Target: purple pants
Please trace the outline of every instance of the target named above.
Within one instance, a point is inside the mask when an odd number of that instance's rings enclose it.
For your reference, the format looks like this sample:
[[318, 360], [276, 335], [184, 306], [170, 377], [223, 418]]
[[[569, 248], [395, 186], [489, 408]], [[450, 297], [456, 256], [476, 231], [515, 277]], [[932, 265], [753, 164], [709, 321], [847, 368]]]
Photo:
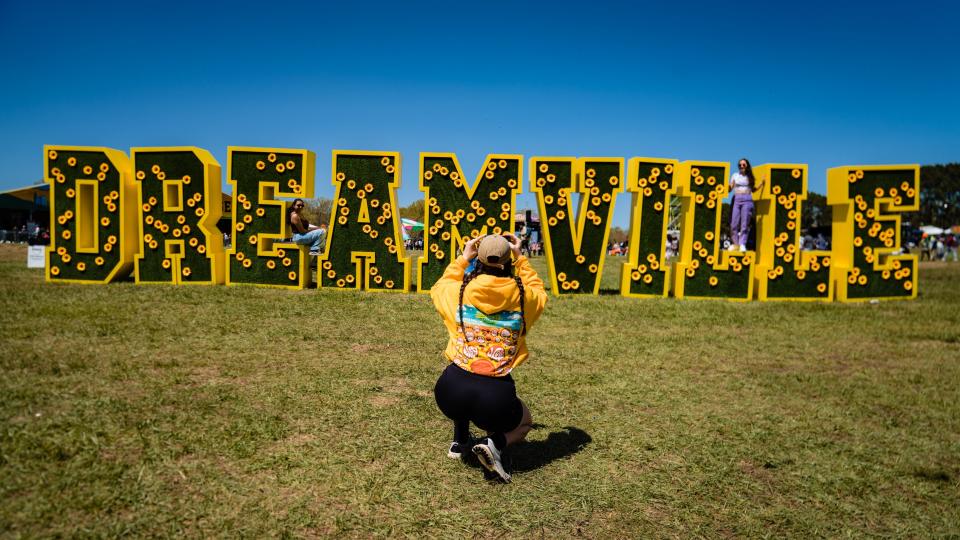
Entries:
[[735, 194], [733, 201], [731, 225], [731, 232], [734, 245], [746, 245], [752, 223], [754, 212], [754, 204], [751, 194]]

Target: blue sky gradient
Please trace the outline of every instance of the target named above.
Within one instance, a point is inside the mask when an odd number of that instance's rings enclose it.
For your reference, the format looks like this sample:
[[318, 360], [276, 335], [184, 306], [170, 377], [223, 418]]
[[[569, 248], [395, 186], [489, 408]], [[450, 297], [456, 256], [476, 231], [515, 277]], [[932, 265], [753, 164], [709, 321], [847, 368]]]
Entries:
[[[305, 148], [318, 153], [316, 195], [331, 197], [330, 160], [332, 149], [392, 150], [403, 154], [402, 205], [423, 197], [416, 186], [419, 151], [456, 152], [468, 178], [474, 177], [486, 154], [652, 157], [730, 161], [746, 156], [756, 165], [769, 162], [810, 164], [810, 189], [824, 194], [826, 168], [849, 164], [960, 162], [960, 8], [949, 2], [875, 3], [676, 3], [670, 6], [621, 3], [365, 3], [123, 2], [34, 3], [0, 0], [0, 164], [0, 191], [40, 181], [43, 144], [100, 145], [126, 150], [134, 146], [196, 145], [212, 152], [226, 169], [227, 145]], [[614, 224], [627, 226], [626, 199], [620, 199]], [[519, 206], [533, 206], [532, 194], [521, 195]]]

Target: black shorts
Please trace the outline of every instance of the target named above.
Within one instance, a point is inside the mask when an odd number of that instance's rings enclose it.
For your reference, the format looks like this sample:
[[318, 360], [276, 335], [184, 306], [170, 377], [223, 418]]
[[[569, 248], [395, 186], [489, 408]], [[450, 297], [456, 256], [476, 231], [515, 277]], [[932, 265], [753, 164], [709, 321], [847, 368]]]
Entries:
[[503, 377], [493, 377], [471, 373], [452, 363], [446, 367], [435, 385], [434, 392], [436, 401], [442, 413], [453, 421], [471, 421], [479, 428], [490, 433], [503, 433], [511, 431], [521, 424], [523, 416], [522, 404], [516, 394], [515, 383], [510, 375]]

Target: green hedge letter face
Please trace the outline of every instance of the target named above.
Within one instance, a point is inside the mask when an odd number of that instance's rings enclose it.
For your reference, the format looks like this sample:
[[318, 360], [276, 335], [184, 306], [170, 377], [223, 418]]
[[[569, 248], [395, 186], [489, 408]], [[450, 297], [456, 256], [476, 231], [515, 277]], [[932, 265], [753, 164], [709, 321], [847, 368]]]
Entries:
[[331, 213], [325, 254], [319, 259], [318, 278], [319, 286], [374, 291], [405, 292], [409, 290], [409, 261], [406, 256], [400, 232], [395, 190], [401, 185], [401, 170], [400, 153], [394, 152], [333, 151], [333, 183], [337, 188]]
[[837, 289], [837, 299], [841, 301], [860, 301], [872, 299], [911, 299], [917, 296], [917, 257], [913, 255], [892, 255], [900, 250], [900, 213], [919, 210], [919, 165], [894, 166], [848, 166], [828, 169], [828, 203], [832, 206], [833, 220], [833, 249], [835, 270], [834, 277]]
[[46, 281], [102, 283], [118, 280], [127, 276], [132, 268], [136, 244], [136, 195], [131, 176], [130, 161], [122, 151], [100, 147], [46, 146], [45, 151], [45, 182], [50, 185], [51, 242], [47, 252]]
[[309, 246], [277, 242], [293, 235], [288, 218], [288, 202], [276, 199], [277, 196], [292, 198], [312, 198], [314, 189], [315, 154], [309, 151], [292, 149], [228, 147], [228, 182], [234, 186], [234, 198], [232, 210], [232, 247], [227, 252], [227, 284], [244, 283], [298, 289], [306, 288], [312, 280], [309, 265]]
[[138, 283], [207, 284], [222, 284], [224, 280], [224, 257], [222, 233], [216, 228], [222, 212], [222, 201], [220, 165], [208, 151], [194, 147], [174, 147], [170, 148], [135, 148], [131, 150], [140, 202], [139, 220], [141, 229], [140, 253], [135, 260], [135, 278]]
[[762, 217], [757, 224], [758, 256], [755, 275], [758, 300], [813, 300], [832, 301], [831, 272], [831, 251], [801, 251], [801, 221], [802, 203], [807, 197], [807, 165], [765, 164], [754, 169], [755, 177], [768, 179], [757, 194], [757, 215]]
[[424, 254], [419, 260], [418, 292], [427, 293], [449, 263], [453, 261], [467, 239], [486, 234], [498, 234], [515, 231], [514, 212], [515, 196], [522, 190], [522, 155], [490, 154], [473, 183], [467, 181], [454, 154], [442, 153], [422, 153], [420, 157], [420, 188], [425, 197], [424, 234]]
[[629, 246], [629, 262], [622, 265], [621, 284], [621, 295], [633, 297], [665, 297], [669, 292], [670, 268], [666, 261], [665, 249], [671, 197], [674, 192], [674, 176], [678, 161], [647, 158], [632, 158], [629, 162], [629, 173], [628, 190], [632, 192], [631, 231]]
[[677, 193], [682, 199], [680, 258], [674, 268], [674, 293], [677, 298], [713, 298], [746, 301], [751, 300], [754, 271], [754, 252], [742, 253], [722, 250], [720, 235], [722, 200], [727, 194], [728, 163], [714, 162], [687, 162], [679, 163], [677, 177], [678, 186]]
[[[541, 225], [552, 286], [554, 295], [579, 293], [598, 294], [613, 212], [617, 194], [623, 190], [623, 159], [617, 158], [533, 157], [531, 161], [531, 189], [537, 196], [541, 219]], [[576, 192], [580, 197], [579, 208], [575, 216], [572, 196]]]

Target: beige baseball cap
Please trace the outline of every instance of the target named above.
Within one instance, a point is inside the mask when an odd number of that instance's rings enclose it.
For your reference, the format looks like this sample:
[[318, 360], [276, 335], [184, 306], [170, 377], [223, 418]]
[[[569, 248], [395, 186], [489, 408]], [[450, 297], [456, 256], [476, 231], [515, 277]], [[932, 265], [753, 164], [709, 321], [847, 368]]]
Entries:
[[511, 253], [510, 245], [505, 237], [498, 235], [488, 235], [480, 240], [478, 248], [478, 260], [486, 266], [503, 269], [506, 263], [510, 261]]

